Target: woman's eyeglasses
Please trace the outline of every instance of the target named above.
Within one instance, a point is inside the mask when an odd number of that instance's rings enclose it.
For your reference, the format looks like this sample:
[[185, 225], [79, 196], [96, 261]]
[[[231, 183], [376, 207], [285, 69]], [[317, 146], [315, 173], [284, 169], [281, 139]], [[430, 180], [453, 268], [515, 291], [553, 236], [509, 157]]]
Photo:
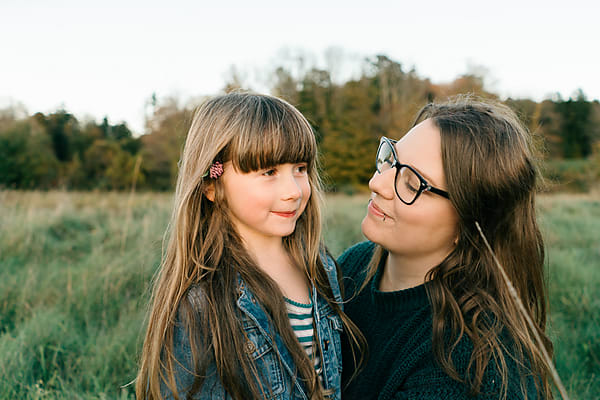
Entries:
[[408, 205], [413, 204], [422, 192], [427, 191], [431, 192], [446, 198], [449, 198], [448, 192], [434, 187], [429, 184], [414, 168], [408, 165], [399, 163], [398, 158], [396, 154], [394, 145], [397, 141], [390, 139], [382, 136], [376, 158], [376, 169], [378, 173], [382, 173], [391, 168], [396, 168], [395, 183], [395, 191], [399, 199], [404, 203]]

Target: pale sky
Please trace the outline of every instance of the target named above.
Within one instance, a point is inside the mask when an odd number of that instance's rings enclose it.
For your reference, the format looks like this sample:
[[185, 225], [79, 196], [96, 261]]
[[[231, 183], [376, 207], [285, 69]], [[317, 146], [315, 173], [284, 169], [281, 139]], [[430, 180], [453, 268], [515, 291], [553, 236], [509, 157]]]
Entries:
[[299, 54], [308, 55], [308, 62], [327, 68], [327, 49], [335, 49], [343, 63], [334, 67], [335, 77], [341, 81], [359, 73], [362, 59], [382, 53], [402, 64], [406, 70], [414, 67], [418, 75], [438, 83], [449, 82], [461, 74], [483, 67], [489, 89], [505, 97], [526, 97], [539, 101], [558, 92], [566, 99], [580, 87], [589, 99], [600, 99], [600, 30], [598, 26], [600, 3], [587, 0], [521, 0], [487, 1], [483, 0], [369, 1], [307, 0], [291, 2], [281, 1], [200, 1], [54, 0], [0, 0], [0, 108], [23, 103], [29, 112], [52, 112], [62, 107], [82, 119], [89, 116], [99, 121], [107, 114], [111, 123], [125, 122], [138, 134], [143, 133], [144, 104], [154, 92], [160, 98], [175, 96], [182, 100], [218, 93], [223, 87], [233, 64], [254, 90], [267, 91], [269, 87], [269, 72], [279, 65], [288, 65]]

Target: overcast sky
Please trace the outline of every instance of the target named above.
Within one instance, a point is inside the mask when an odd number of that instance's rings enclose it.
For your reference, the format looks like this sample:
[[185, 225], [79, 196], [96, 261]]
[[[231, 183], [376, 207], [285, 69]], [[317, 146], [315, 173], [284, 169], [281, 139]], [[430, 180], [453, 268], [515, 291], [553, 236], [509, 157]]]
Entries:
[[177, 95], [181, 100], [218, 93], [223, 87], [233, 64], [255, 90], [265, 91], [269, 88], [268, 71], [300, 54], [312, 55], [314, 63], [325, 68], [327, 49], [333, 48], [343, 62], [335, 73], [340, 81], [360, 72], [360, 59], [378, 54], [384, 54], [435, 83], [448, 82], [470, 70], [485, 71], [487, 87], [504, 97], [527, 97], [539, 101], [559, 92], [566, 99], [580, 87], [589, 99], [600, 99], [600, 31], [598, 27], [600, 3], [586, 0], [555, 1], [523, 0], [486, 1], [482, 0], [428, 1], [334, 0], [272, 1], [196, 1], [173, 0], [169, 1], [0, 0], [0, 108], [22, 102], [29, 112], [51, 112], [61, 107], [81, 118], [89, 116], [98, 120], [107, 115], [111, 123], [125, 121], [137, 133], [143, 133], [144, 104], [154, 92], [160, 98]]

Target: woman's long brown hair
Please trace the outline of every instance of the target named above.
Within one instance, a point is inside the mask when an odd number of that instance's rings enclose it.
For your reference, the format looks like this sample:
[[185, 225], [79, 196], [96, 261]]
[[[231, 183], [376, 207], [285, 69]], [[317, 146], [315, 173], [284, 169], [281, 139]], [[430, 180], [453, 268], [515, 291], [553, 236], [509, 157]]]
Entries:
[[[535, 166], [531, 135], [509, 108], [499, 103], [462, 96], [443, 103], [426, 105], [418, 114], [415, 124], [430, 118], [440, 131], [443, 168], [451, 201], [459, 217], [457, 246], [438, 266], [429, 271], [426, 277], [428, 294], [432, 304], [433, 318], [433, 353], [443, 369], [454, 379], [466, 383], [471, 394], [479, 394], [486, 368], [495, 368], [502, 378], [500, 398], [506, 398], [508, 370], [509, 363], [517, 366], [521, 373], [521, 387], [527, 399], [525, 385], [534, 381], [539, 398], [552, 398], [550, 383], [550, 369], [542, 355], [539, 346], [544, 346], [552, 355], [552, 343], [545, 334], [546, 318], [546, 290], [544, 276], [544, 243], [536, 220], [535, 205], [538, 173]], [[534, 322], [543, 343], [536, 343], [534, 336], [512, 297], [491, 255], [486, 248], [474, 222], [479, 222], [494, 252], [503, 266]], [[452, 360], [452, 353], [465, 334], [474, 345], [465, 374], [458, 373]], [[384, 251], [378, 247], [370, 264], [369, 276], [373, 276]]]
[[[240, 276], [264, 309], [292, 355], [299, 377], [304, 383], [310, 398], [322, 398], [323, 394], [313, 364], [298, 342], [290, 326], [282, 294], [277, 284], [262, 271], [245, 249], [231, 221], [224, 192], [219, 180], [210, 180], [203, 176], [214, 161], [229, 162], [237, 171], [250, 172], [284, 163], [306, 162], [312, 193], [305, 210], [298, 220], [295, 231], [284, 239], [284, 245], [296, 265], [304, 270], [307, 278], [341, 317], [345, 328], [353, 337], [361, 334], [343, 313], [335, 300], [319, 255], [324, 250], [321, 240], [321, 186], [317, 171], [317, 148], [313, 131], [309, 123], [295, 108], [284, 101], [270, 96], [244, 93], [231, 93], [208, 100], [197, 110], [186, 140], [180, 166], [172, 215], [168, 232], [168, 244], [154, 288], [146, 335], [142, 351], [136, 389], [137, 399], [160, 399], [161, 385], [178, 395], [173, 370], [177, 362], [173, 353], [173, 337], [175, 320], [183, 323], [190, 340], [195, 379], [187, 397], [201, 390], [209, 365], [215, 364], [218, 377], [224, 388], [234, 399], [262, 398], [270, 392], [270, 387], [263, 387], [256, 367], [245, 350], [246, 339], [236, 304], [238, 297], [238, 276]], [[201, 294], [196, 305], [186, 294], [192, 285], [197, 285]], [[209, 201], [204, 194], [209, 184], [214, 184], [214, 201]]]

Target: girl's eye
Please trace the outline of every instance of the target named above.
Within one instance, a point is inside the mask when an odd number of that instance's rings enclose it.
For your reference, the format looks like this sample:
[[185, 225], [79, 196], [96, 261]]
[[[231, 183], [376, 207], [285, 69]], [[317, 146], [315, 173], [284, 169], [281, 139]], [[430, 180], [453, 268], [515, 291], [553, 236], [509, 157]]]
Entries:
[[276, 173], [276, 169], [272, 168], [272, 169], [265, 170], [263, 173], [263, 175], [268, 176], [274, 176]]
[[307, 165], [303, 164], [296, 166], [296, 172], [300, 174], [304, 174], [307, 173]]

